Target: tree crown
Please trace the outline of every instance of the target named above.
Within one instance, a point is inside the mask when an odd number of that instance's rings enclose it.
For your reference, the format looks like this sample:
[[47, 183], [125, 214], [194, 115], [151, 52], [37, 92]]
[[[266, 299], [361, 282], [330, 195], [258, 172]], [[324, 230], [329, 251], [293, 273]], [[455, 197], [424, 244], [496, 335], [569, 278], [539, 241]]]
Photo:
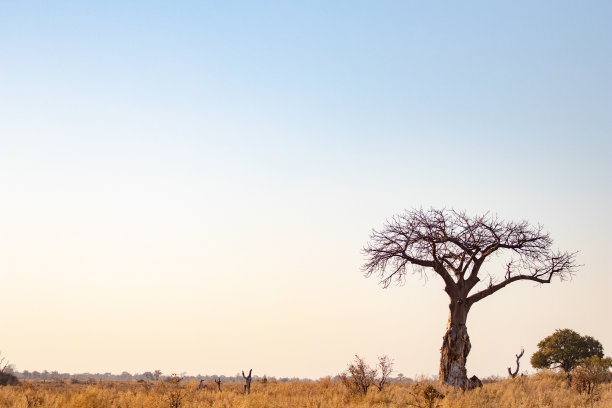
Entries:
[[385, 288], [394, 281], [400, 283], [404, 280], [408, 265], [421, 272], [426, 268], [431, 268], [444, 279], [448, 293], [461, 289], [465, 295], [480, 281], [479, 274], [484, 261], [493, 254], [504, 252], [509, 253], [504, 277], [500, 280], [490, 276], [489, 286], [467, 299], [473, 303], [495, 292], [510, 283], [519, 280], [530, 280], [539, 283], [548, 283], [556, 276], [563, 280], [570, 277], [576, 269], [575, 253], [552, 251], [552, 238], [539, 226], [533, 226], [526, 222], [505, 222], [488, 213], [477, 216], [469, 216], [464, 212], [445, 209], [414, 209], [395, 216], [385, 224], [381, 230], [373, 230], [368, 245], [362, 250], [367, 259], [362, 269], [367, 277], [378, 273]]
[[551, 368], [555, 369], [559, 368], [565, 372], [569, 372], [575, 368], [586, 359], [593, 356], [600, 358], [604, 358], [603, 347], [600, 342], [590, 336], [582, 336], [573, 330], [567, 329], [557, 329], [554, 334], [548, 336], [538, 343], [538, 351], [532, 355], [531, 363], [534, 368]]

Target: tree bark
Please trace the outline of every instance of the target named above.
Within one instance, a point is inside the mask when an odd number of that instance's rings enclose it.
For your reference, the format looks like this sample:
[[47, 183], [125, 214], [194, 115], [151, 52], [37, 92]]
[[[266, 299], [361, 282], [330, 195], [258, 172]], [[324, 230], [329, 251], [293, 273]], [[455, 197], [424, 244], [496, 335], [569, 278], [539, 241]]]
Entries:
[[465, 390], [469, 388], [470, 383], [467, 376], [466, 365], [467, 357], [471, 349], [471, 345], [466, 325], [466, 321], [469, 308], [465, 299], [451, 300], [449, 318], [446, 332], [444, 336], [441, 351], [440, 369], [439, 376], [440, 381], [457, 388]]

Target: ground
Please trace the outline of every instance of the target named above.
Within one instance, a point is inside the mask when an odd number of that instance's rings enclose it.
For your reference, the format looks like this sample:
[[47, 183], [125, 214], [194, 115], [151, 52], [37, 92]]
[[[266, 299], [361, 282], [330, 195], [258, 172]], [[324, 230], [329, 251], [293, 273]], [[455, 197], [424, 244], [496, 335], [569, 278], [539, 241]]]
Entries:
[[503, 380], [484, 384], [483, 388], [467, 392], [462, 392], [433, 382], [393, 383], [381, 392], [371, 389], [366, 396], [354, 395], [340, 383], [326, 378], [315, 382], [253, 383], [251, 395], [243, 395], [243, 383], [224, 383], [222, 392], [218, 392], [215, 385], [199, 390], [197, 382], [175, 384], [168, 382], [128, 382], [112, 381], [74, 384], [68, 381], [22, 381], [20, 385], [0, 388], [0, 407], [12, 408], [35, 407], [80, 408], [111, 408], [225, 407], [320, 407], [438, 407], [442, 408], [497, 407], [501, 408], [534, 407], [576, 408], [581, 407], [612, 407], [612, 384], [603, 384], [596, 396], [582, 395], [570, 388], [562, 375], [546, 372], [534, 376]]

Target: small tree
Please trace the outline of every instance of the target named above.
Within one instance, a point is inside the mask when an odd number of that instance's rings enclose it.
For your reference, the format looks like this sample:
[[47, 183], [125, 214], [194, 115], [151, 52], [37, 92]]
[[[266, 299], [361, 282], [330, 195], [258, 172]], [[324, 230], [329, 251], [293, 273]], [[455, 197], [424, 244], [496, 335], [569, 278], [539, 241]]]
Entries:
[[591, 336], [582, 336], [573, 330], [567, 329], [557, 329], [554, 334], [547, 337], [538, 343], [538, 351], [532, 355], [531, 360], [532, 367], [540, 369], [545, 368], [560, 369], [567, 374], [569, 379], [571, 371], [579, 365], [585, 359], [592, 356], [604, 357], [602, 344]]

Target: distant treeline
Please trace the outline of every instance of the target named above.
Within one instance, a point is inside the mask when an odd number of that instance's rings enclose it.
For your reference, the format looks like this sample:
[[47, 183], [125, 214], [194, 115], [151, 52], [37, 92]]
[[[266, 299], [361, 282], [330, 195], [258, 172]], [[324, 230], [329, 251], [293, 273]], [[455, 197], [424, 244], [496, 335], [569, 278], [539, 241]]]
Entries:
[[[74, 380], [85, 381], [89, 380], [130, 381], [148, 381], [165, 380], [171, 377], [171, 375], [164, 375], [160, 372], [148, 372], [132, 374], [126, 371], [120, 374], [104, 373], [79, 373], [75, 374], [65, 373], [61, 373], [57, 371], [49, 371], [45, 370], [41, 372], [24, 370], [23, 372], [16, 371], [12, 373], [20, 379], [57, 380]], [[222, 382], [240, 382], [244, 381], [241, 374], [239, 373], [234, 376], [214, 375], [201, 375], [193, 376], [182, 374], [175, 374], [181, 377], [186, 381], [193, 380], [200, 381], [198, 380], [211, 381], [220, 378]], [[276, 381], [288, 382], [294, 380], [303, 380], [299, 379], [280, 378]], [[253, 380], [260, 380], [261, 378], [253, 376]], [[272, 377], [267, 377], [268, 380], [277, 380]]]
[[[49, 371], [45, 370], [41, 372], [24, 370], [23, 372], [15, 371], [11, 372], [19, 379], [38, 380], [71, 380], [84, 382], [89, 381], [152, 381], [165, 380], [169, 379], [172, 375], [164, 375], [159, 371], [139, 373], [132, 374], [125, 371], [120, 374], [104, 373], [79, 373], [75, 374], [65, 373], [61, 373], [57, 371]], [[223, 383], [230, 382], [244, 382], [242, 375], [238, 372], [235, 376], [215, 375], [202, 375], [192, 376], [184, 374], [178, 374], [185, 381], [213, 381], [220, 378]], [[266, 381], [289, 382], [293, 381], [310, 382], [314, 381], [307, 378], [298, 378], [261, 376], [253, 375], [253, 381]], [[400, 375], [390, 380], [393, 382], [403, 382], [412, 383], [412, 379]], [[331, 380], [339, 380], [340, 376], [334, 376]]]

